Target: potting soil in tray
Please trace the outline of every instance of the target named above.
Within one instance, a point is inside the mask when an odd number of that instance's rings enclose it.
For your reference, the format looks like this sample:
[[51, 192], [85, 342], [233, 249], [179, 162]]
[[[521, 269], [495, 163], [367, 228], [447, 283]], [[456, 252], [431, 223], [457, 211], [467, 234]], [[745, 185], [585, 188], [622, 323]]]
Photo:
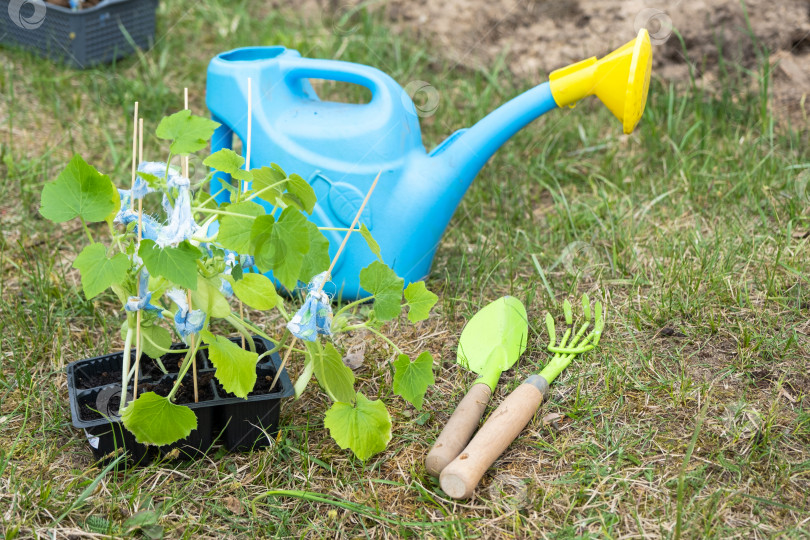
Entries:
[[[198, 373], [197, 381], [198, 391], [198, 402], [212, 401], [216, 397], [211, 383], [214, 379], [214, 372], [208, 372], [206, 373]], [[178, 404], [186, 404], [195, 403], [193, 376], [190, 371], [184, 378], [175, 396], [174, 402]], [[150, 384], [148, 383], [139, 388], [139, 393], [152, 392], [164, 397], [168, 395], [174, 385], [175, 379], [167, 377], [158, 382]]]
[[108, 371], [104, 371], [100, 373], [88, 374], [77, 374], [77, 383], [80, 388], [87, 389], [116, 383], [121, 381], [122, 372], [120, 370]]
[[[77, 396], [78, 406], [79, 419], [86, 422], [102, 421], [107, 422], [109, 418], [117, 418], [120, 404], [120, 383], [84, 391]], [[131, 395], [131, 386], [128, 391]]]
[[[186, 355], [185, 351], [175, 353], [166, 353], [159, 359], [169, 374], [178, 374]], [[142, 377], [150, 377], [156, 380], [163, 376], [163, 372], [157, 362], [153, 359], [147, 356], [142, 356], [141, 363]], [[201, 350], [197, 350], [197, 365], [198, 369], [206, 369], [210, 367], [207, 360], [207, 355], [204, 355]], [[172, 345], [170, 348], [174, 350], [187, 350], [188, 346], [182, 343]]]
[[[90, 389], [117, 383], [120, 385], [122, 370], [122, 366], [123, 352], [115, 355], [107, 355], [93, 358], [77, 362], [73, 368], [68, 370], [69, 379], [72, 379], [72, 383], [79, 389]], [[135, 357], [133, 353], [130, 360], [133, 362]]]
[[[74, 362], [68, 368], [68, 374], [70, 382], [78, 389], [90, 389], [121, 382], [123, 353], [119, 352]], [[147, 382], [160, 379], [164, 374], [156, 362], [146, 355], [141, 355], [140, 370], [139, 382]], [[177, 373], [186, 353], [166, 353], [160, 359], [168, 373]], [[197, 363], [198, 369], [206, 369], [210, 367], [207, 360], [207, 356], [198, 351], [197, 356]], [[186, 344], [174, 344], [171, 349], [187, 349]], [[134, 349], [131, 353], [130, 365], [134, 367], [135, 357]]]

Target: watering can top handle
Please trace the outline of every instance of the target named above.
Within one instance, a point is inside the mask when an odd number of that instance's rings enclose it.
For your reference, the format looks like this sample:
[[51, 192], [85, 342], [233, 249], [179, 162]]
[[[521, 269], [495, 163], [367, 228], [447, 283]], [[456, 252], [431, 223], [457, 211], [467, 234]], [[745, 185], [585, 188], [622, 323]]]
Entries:
[[403, 90], [391, 77], [379, 70], [371, 67], [344, 61], [303, 58], [290, 62], [286, 70], [286, 77], [292, 82], [307, 78], [312, 78], [337, 81], [361, 85], [369, 89], [372, 95], [372, 99], [366, 106], [392, 108], [396, 102], [396, 98]]

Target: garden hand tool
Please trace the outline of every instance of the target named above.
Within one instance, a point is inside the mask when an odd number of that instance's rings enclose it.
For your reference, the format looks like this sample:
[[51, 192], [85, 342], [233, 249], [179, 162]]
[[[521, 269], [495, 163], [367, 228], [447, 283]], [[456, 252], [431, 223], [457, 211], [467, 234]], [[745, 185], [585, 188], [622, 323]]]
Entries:
[[551, 382], [569, 365], [576, 355], [597, 347], [604, 325], [601, 303], [597, 301], [595, 305], [594, 330], [583, 338], [584, 333], [590, 325], [591, 313], [587, 294], [583, 298], [584, 322], [568, 343], [574, 329], [570, 304], [566, 299], [564, 307], [567, 329], [558, 345], [554, 344], [555, 338], [554, 319], [547, 313], [546, 323], [550, 338], [548, 349], [554, 356], [547, 366], [538, 374], [532, 375], [512, 392], [490, 416], [471, 441], [457, 457], [445, 467], [440, 476], [441, 488], [450, 496], [457, 499], [468, 498], [488, 468], [512, 442], [528, 423], [547, 394]]
[[457, 407], [426, 458], [426, 468], [431, 475], [438, 477], [443, 468], [457, 456], [468, 442], [476, 428], [502, 372], [508, 370], [524, 352], [527, 344], [528, 325], [525, 307], [517, 298], [505, 296], [492, 302], [475, 314], [465, 327], [460, 338], [457, 353], [457, 363], [480, 375]]
[[[206, 102], [214, 120], [221, 124], [211, 140], [212, 152], [234, 147], [234, 135], [247, 141], [247, 80], [260, 81], [259, 95], [263, 96], [253, 109], [251, 167], [267, 166], [273, 162], [304, 177], [312, 186], [319, 200], [310, 219], [320, 227], [325, 227], [332, 259], [342, 241], [340, 231], [350, 224], [376, 171], [384, 171], [379, 185], [382, 192], [363, 212], [362, 220], [379, 244], [383, 259], [394, 262], [393, 269], [409, 283], [427, 276], [438, 244], [454, 212], [478, 172], [505, 142], [539, 116], [561, 107], [571, 106], [587, 96], [596, 95], [622, 123], [624, 133], [630, 133], [640, 120], [645, 106], [651, 70], [652, 49], [649, 34], [642, 28], [635, 39], [599, 60], [594, 57], [552, 72], [549, 80], [510, 100], [472, 126], [455, 132], [429, 152], [424, 147], [418, 118], [427, 111], [417, 109], [410, 93], [391, 77], [372, 67], [343, 61], [302, 58], [299, 52], [278, 46], [240, 48], [217, 55], [208, 66]], [[358, 235], [348, 244], [346, 253], [330, 277], [345, 299], [369, 296], [359, 285], [359, 271], [375, 259]], [[321, 101], [309, 79], [320, 79], [355, 84], [368, 88], [371, 98], [367, 104]], [[216, 173], [210, 188], [219, 203], [228, 201], [231, 193], [221, 185], [232, 180], [226, 174]], [[441, 89], [426, 85], [418, 90], [436, 104], [442, 98]], [[272, 204], [257, 199], [272, 213]]]

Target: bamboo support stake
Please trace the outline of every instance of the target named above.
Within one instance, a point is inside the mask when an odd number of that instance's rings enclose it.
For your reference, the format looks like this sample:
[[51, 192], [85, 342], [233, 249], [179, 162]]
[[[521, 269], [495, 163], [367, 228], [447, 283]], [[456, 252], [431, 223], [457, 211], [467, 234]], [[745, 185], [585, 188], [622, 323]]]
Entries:
[[[183, 169], [182, 173], [184, 177], [188, 178], [189, 170], [189, 157], [187, 154], [183, 159]], [[184, 90], [184, 108], [188, 111], [189, 107], [188, 88], [186, 87]]]
[[380, 171], [373, 182], [357, 213], [338, 250], [327, 271], [327, 276], [331, 276], [331, 274], [339, 257], [347, 244], [348, 240], [358, 223], [363, 211], [371, 196], [380, 178], [382, 171]]
[[[141, 334], [142, 310], [136, 311], [136, 350], [135, 369], [133, 385], [133, 399], [137, 399], [138, 393], [139, 366], [142, 353], [142, 338]], [[142, 162], [143, 158], [143, 118], [139, 118], [137, 124], [138, 151], [137, 158], [138, 163]], [[137, 243], [139, 246], [142, 239], [142, 228], [143, 202], [142, 198], [138, 198], [138, 222]], [[134, 180], [133, 182], [133, 188], [130, 195], [130, 202], [134, 194]], [[142, 292], [138, 290], [138, 295]], [[138, 283], [141, 283], [139, 278]]]
[[138, 129], [138, 116], [139, 102], [134, 102], [133, 128], [132, 151], [131, 183], [131, 189], [134, 189], [135, 179], [136, 181], [137, 165], [137, 151]]
[[[351, 234], [354, 230], [362, 214], [365, 207], [377, 184], [382, 172], [380, 171], [370, 187], [356, 215], [335, 255], [327, 271], [327, 278], [323, 281], [315, 292], [316, 294], [322, 290], [325, 283], [330, 277], [338, 259], [345, 247]], [[296, 343], [298, 338], [294, 338], [288, 349], [270, 386], [271, 392], [275, 385], [291, 354], [293, 348]]]
[[[251, 167], [252, 125], [252, 78], [247, 78], [247, 85], [248, 94], [247, 103], [247, 127], [246, 148], [245, 152], [246, 156], [245, 170], [249, 171]], [[243, 192], [247, 191], [246, 181], [242, 181], [240, 187], [241, 191]]]
[[[195, 403], [199, 402], [198, 382], [198, 378], [196, 358], [196, 352], [191, 359], [192, 363], [192, 371], [194, 398]], [[188, 178], [189, 172], [189, 157], [187, 154], [182, 161], [182, 173], [185, 178]], [[188, 87], [184, 88], [184, 108], [189, 111]], [[190, 349], [193, 353], [195, 350], [196, 333], [190, 336]], [[191, 291], [187, 290], [188, 311], [191, 312], [192, 308], [192, 302]]]
[[[131, 181], [130, 200], [130, 207], [132, 203], [132, 191], [133, 193], [136, 178], [137, 168], [138, 132], [138, 123], [139, 103], [136, 101], [134, 105], [133, 122], [132, 151]], [[122, 366], [126, 377], [129, 371], [129, 358], [124, 358]], [[136, 366], [134, 385], [134, 394], [133, 399], [137, 397], [137, 368]], [[136, 319], [136, 332], [139, 332], [139, 321]], [[138, 350], [138, 346], [136, 343], [136, 365], [137, 367]], [[122, 403], [124, 402], [123, 393], [122, 394]]]
[[[248, 94], [247, 105], [248, 109], [247, 116], [247, 128], [246, 147], [245, 152], [246, 156], [245, 161], [245, 170], [249, 171], [251, 167], [252, 126], [252, 78], [247, 78], [248, 88]], [[238, 298], [239, 314], [240, 318], [244, 320], [244, 306], [242, 300]], [[247, 186], [245, 181], [240, 181], [240, 200], [242, 193], [247, 191]], [[245, 335], [241, 334], [241, 345], [244, 350], [246, 346]], [[235, 262], [239, 265], [239, 260]]]

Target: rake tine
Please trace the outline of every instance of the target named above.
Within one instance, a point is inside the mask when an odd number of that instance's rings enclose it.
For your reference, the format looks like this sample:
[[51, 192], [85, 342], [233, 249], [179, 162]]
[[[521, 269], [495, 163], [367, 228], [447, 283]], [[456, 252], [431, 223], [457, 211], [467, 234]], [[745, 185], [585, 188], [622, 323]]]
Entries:
[[588, 296], [586, 292], [582, 297], [582, 303], [584, 318], [586, 322], [590, 323], [591, 319], [590, 301]]
[[563, 307], [566, 324], [570, 327], [573, 323], [572, 307], [567, 298], [563, 303]]
[[546, 313], [545, 321], [548, 334], [549, 334], [549, 347], [554, 346], [556, 338], [556, 332], [555, 323], [553, 318], [550, 313]]

